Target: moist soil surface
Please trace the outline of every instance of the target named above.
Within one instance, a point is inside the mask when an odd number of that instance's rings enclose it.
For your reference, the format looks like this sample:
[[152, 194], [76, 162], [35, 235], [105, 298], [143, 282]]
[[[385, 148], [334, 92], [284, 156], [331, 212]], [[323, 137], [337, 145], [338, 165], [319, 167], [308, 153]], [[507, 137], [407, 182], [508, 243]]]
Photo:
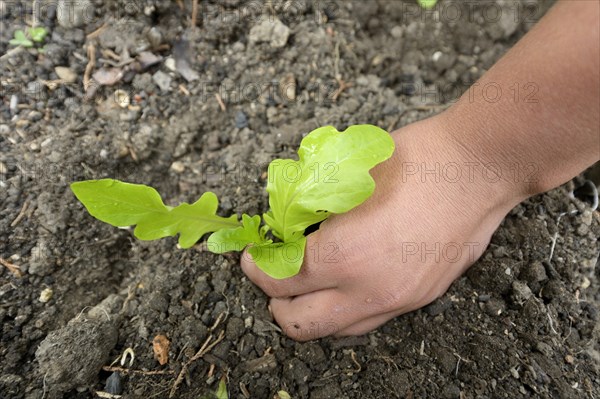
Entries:
[[[199, 1], [195, 27], [191, 29], [192, 1], [117, 1], [35, 2], [39, 11], [33, 19], [31, 1], [0, 1], [0, 55], [10, 51], [0, 62], [0, 256], [7, 265], [0, 268], [0, 398], [92, 398], [100, 391], [135, 398], [198, 398], [215, 392], [223, 375], [231, 398], [273, 398], [284, 390], [293, 398], [452, 398], [599, 397], [600, 377], [598, 265], [600, 218], [589, 202], [570, 195], [584, 177], [520, 204], [507, 216], [482, 258], [439, 299], [425, 308], [397, 318], [365, 336], [297, 343], [283, 335], [267, 310], [268, 298], [246, 278], [239, 267], [239, 254], [214, 255], [201, 244], [187, 250], [178, 249], [175, 237], [150, 243], [136, 240], [130, 230], [113, 228], [90, 217], [68, 188], [71, 181], [109, 177], [154, 186], [169, 205], [194, 201], [205, 191], [214, 191], [221, 200], [220, 213], [259, 214], [268, 210], [265, 173], [270, 159], [293, 156], [302, 136], [327, 123], [341, 130], [352, 124], [370, 123], [392, 130], [444, 110], [542, 17], [552, 3], [543, 1], [441, 2], [433, 12], [422, 12], [413, 1], [273, 1], [267, 4], [239, 0]], [[18, 49], [8, 43], [16, 31], [34, 23], [47, 29], [45, 42]], [[134, 361], [116, 362], [129, 347], [135, 355]], [[161, 366], [153, 349], [164, 349]], [[115, 372], [114, 366], [136, 371]]]

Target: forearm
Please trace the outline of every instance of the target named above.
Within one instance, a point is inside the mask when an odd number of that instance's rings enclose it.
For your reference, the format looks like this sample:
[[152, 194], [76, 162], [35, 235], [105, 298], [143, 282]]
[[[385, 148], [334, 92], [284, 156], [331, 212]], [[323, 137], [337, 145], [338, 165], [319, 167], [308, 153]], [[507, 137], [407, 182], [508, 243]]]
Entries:
[[450, 135], [473, 161], [501, 165], [500, 173], [516, 198], [524, 198], [553, 188], [569, 180], [600, 159], [600, 123], [599, 2], [585, 1], [560, 1], [530, 32], [453, 106], [441, 116]]

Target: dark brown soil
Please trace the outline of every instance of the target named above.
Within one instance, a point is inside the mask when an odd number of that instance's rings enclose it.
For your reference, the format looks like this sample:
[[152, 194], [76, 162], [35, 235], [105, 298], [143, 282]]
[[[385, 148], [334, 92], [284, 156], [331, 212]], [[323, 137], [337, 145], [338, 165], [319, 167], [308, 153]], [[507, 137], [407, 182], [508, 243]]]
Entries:
[[[22, 278], [0, 267], [0, 398], [87, 398], [115, 387], [118, 377], [125, 398], [167, 398], [177, 375], [207, 339], [224, 338], [202, 358], [191, 363], [174, 397], [191, 399], [216, 390], [220, 376], [227, 375], [230, 398], [272, 398], [282, 389], [295, 398], [455, 398], [598, 397], [600, 393], [600, 345], [598, 274], [600, 218], [590, 205], [568, 194], [582, 179], [521, 204], [509, 214], [482, 258], [440, 299], [424, 309], [399, 317], [366, 336], [298, 344], [282, 335], [267, 313], [267, 297], [243, 276], [236, 255], [216, 256], [199, 245], [188, 251], [178, 249], [174, 238], [148, 244], [134, 239], [130, 231], [112, 228], [90, 217], [67, 188], [75, 180], [109, 177], [155, 186], [169, 204], [195, 200], [208, 189], [220, 196], [222, 213], [261, 213], [267, 209], [264, 174], [266, 164], [275, 157], [291, 157], [303, 134], [328, 123], [341, 129], [356, 123], [372, 123], [390, 130], [439, 112], [480, 76], [542, 16], [552, 2], [507, 0], [472, 2], [442, 0], [436, 13], [422, 13], [412, 1], [274, 1], [269, 4], [239, 0], [200, 1], [197, 31], [190, 31], [191, 1], [78, 1], [71, 20], [83, 19], [82, 26], [72, 26], [50, 1], [38, 1], [43, 7], [39, 22], [50, 31], [43, 50], [23, 50], [0, 60], [0, 258], [21, 267]], [[115, 60], [107, 50], [136, 58], [144, 48], [164, 58], [156, 65], [131, 70], [114, 86], [85, 91], [83, 85], [89, 45], [94, 43], [97, 57], [93, 72]], [[0, 1], [0, 55], [8, 51], [13, 32], [31, 23], [31, 1]], [[136, 353], [131, 369], [162, 373], [113, 374], [103, 370], [128, 348]], [[170, 339], [169, 362], [162, 367], [153, 357], [152, 339], [162, 333]], [[256, 26], [277, 17], [290, 31], [280, 26], [270, 42], [261, 42]], [[74, 81], [54, 84], [57, 65], [70, 68]], [[117, 88], [129, 94], [132, 105], [122, 109], [112, 101]], [[184, 58], [199, 78], [189, 82], [181, 75]], [[352, 85], [339, 94], [337, 77]], [[94, 38], [85, 38], [105, 23], [107, 28]], [[172, 71], [172, 57], [181, 71]], [[227, 109], [222, 111], [217, 94]]]

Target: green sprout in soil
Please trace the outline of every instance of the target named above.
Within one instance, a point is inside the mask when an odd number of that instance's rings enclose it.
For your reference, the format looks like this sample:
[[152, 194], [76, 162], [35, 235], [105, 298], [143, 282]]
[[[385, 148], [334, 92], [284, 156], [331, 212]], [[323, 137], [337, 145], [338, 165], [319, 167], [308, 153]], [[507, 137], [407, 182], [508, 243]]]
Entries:
[[48, 32], [46, 28], [42, 27], [31, 27], [27, 29], [27, 34], [22, 30], [16, 30], [14, 33], [14, 38], [9, 41], [9, 44], [15, 46], [21, 46], [26, 48], [30, 48], [34, 46], [34, 43], [42, 43], [47, 35]]
[[417, 0], [417, 3], [424, 9], [429, 10], [433, 8], [436, 4], [438, 0]]
[[153, 240], [179, 234], [178, 244], [183, 248], [192, 248], [206, 233], [212, 233], [207, 240], [208, 251], [219, 254], [227, 252], [248, 250], [259, 268], [273, 278], [280, 279], [291, 277], [299, 273], [303, 260], [306, 244], [305, 229], [323, 221], [333, 214], [345, 213], [359, 205], [372, 195], [376, 185], [369, 172], [373, 167], [389, 158], [394, 150], [394, 141], [386, 131], [372, 125], [356, 125], [341, 133], [331, 126], [316, 129], [303, 139], [298, 152], [299, 160], [275, 159], [269, 164], [267, 189], [270, 209], [261, 216], [243, 214], [240, 221], [236, 215], [222, 217], [217, 215], [218, 199], [213, 192], [205, 192], [194, 204], [182, 203], [176, 207], [166, 206], [157, 191], [151, 187], [106, 179], [71, 183], [72, 191], [93, 217], [117, 227], [135, 226], [134, 235], [140, 240]]

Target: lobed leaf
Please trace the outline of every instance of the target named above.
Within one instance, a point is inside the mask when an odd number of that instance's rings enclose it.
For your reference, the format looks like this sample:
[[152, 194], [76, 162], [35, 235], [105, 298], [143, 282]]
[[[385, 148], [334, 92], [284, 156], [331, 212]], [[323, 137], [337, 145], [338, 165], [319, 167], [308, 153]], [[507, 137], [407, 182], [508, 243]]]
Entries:
[[26, 37], [25, 33], [21, 30], [16, 30], [14, 33], [14, 38], [9, 41], [9, 44], [15, 46], [31, 47], [33, 46], [33, 42]]
[[211, 252], [220, 254], [233, 251], [243, 251], [249, 245], [261, 245], [270, 243], [273, 241], [265, 239], [266, 229], [260, 227], [261, 220], [260, 216], [256, 215], [252, 217], [245, 214], [242, 217], [242, 226], [230, 229], [222, 229], [211, 234], [207, 241], [207, 247]]
[[224, 218], [217, 215], [218, 201], [216, 195], [211, 192], [204, 193], [199, 200], [192, 204], [183, 203], [174, 208], [165, 206], [157, 191], [150, 187], [142, 185], [132, 184], [110, 179], [104, 179], [71, 183], [71, 189], [75, 195], [84, 205], [91, 215], [102, 221], [118, 227], [137, 225], [134, 231], [134, 235], [141, 240], [151, 240], [179, 234], [179, 245], [183, 248], [188, 248], [194, 245], [204, 234], [226, 228], [234, 228], [240, 225], [235, 214], [228, 218]]
[[29, 34], [31, 38], [34, 42], [38, 42], [38, 43], [43, 41], [47, 35], [48, 31], [45, 27], [31, 27], [33, 28], [29, 28]]
[[369, 125], [358, 125], [341, 132], [330, 126], [320, 128], [312, 132], [303, 139], [298, 152], [300, 160], [294, 161], [289, 159], [275, 160], [269, 165], [267, 190], [269, 194], [270, 209], [263, 217], [272, 230], [274, 235], [286, 242], [296, 241], [307, 227], [324, 220], [331, 214], [345, 213], [363, 202], [374, 192], [375, 183], [369, 173], [371, 168], [389, 158], [394, 150], [394, 142], [387, 132], [377, 127]]
[[283, 279], [295, 276], [299, 273], [303, 262], [306, 244], [306, 236], [300, 235], [295, 241], [287, 242], [270, 243], [257, 246], [251, 246], [248, 250], [257, 266], [264, 272], [271, 277], [277, 279]]

